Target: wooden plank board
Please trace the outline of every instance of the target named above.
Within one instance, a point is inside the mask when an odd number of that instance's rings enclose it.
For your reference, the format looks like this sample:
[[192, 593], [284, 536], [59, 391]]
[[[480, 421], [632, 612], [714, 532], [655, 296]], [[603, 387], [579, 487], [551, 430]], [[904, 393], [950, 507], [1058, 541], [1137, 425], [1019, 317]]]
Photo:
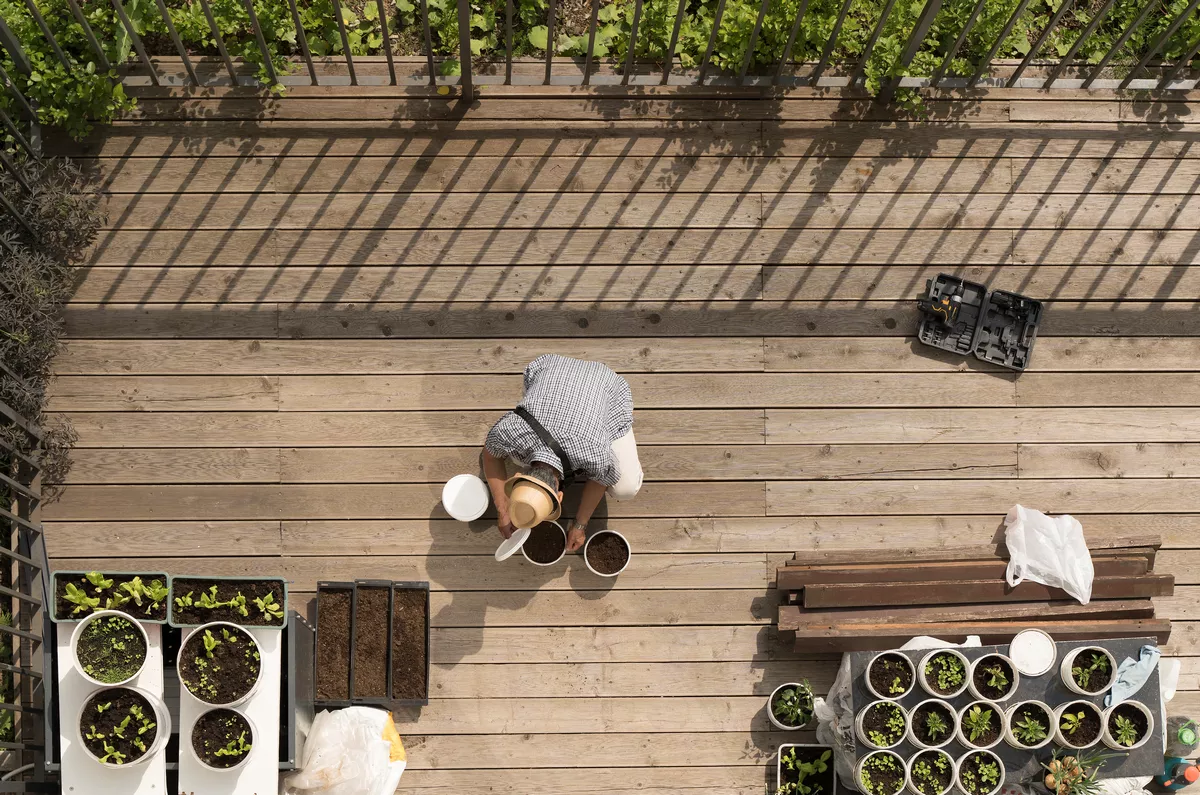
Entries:
[[[222, 521], [201, 520], [186, 522], [155, 522], [148, 524], [124, 522], [46, 522], [47, 555], [56, 560], [54, 568], [65, 568], [58, 563], [58, 559], [71, 557], [101, 559], [119, 552], [124, 555], [200, 557], [223, 553], [232, 556], [279, 556], [282, 552], [280, 523], [276, 521]], [[188, 565], [185, 559], [176, 563], [180, 571], [185, 571]], [[144, 567], [134, 564], [139, 571]]]
[[[594, 592], [570, 590], [512, 591], [436, 591], [431, 596], [431, 611], [437, 627], [481, 627], [625, 626], [669, 625], [714, 626], [765, 625], [775, 622], [776, 593], [762, 588], [722, 589], [690, 588], [682, 590], [615, 589], [596, 600]], [[738, 573], [731, 571], [732, 578], [738, 578]]]
[[[680, 772], [678, 768], [650, 767], [622, 770], [623, 775], [598, 775], [598, 770], [593, 768], [529, 770], [525, 769], [511, 769], [489, 771], [485, 774], [491, 791], [497, 795], [528, 795], [531, 791], [544, 795], [677, 795], [680, 791]], [[703, 767], [688, 773], [688, 786], [729, 795], [761, 795], [764, 785], [762, 768], [753, 766]], [[416, 792], [425, 795], [456, 795], [478, 785], [481, 774], [477, 771], [455, 770], [414, 770], [405, 774], [400, 792]], [[401, 733], [408, 735], [412, 730], [407, 726]]]
[[1073, 372], [1069, 373], [1031, 373], [1015, 382], [1017, 405], [1026, 406], [1102, 406], [1134, 406], [1200, 405], [1200, 374], [1178, 372], [1162, 373], [1130, 372], [1108, 373]]
[[1022, 477], [1117, 478], [1170, 477], [1200, 477], [1200, 445], [1180, 443], [1168, 444], [1143, 443], [1139, 444], [1098, 444], [1076, 445], [1050, 444], [1023, 444], [1018, 446], [1019, 468]]
[[271, 411], [279, 408], [279, 378], [269, 376], [221, 376], [163, 377], [155, 375], [135, 376], [91, 376], [60, 376], [53, 381], [49, 389], [48, 409], [54, 411], [148, 411], [165, 410], [206, 411], [234, 410]]
[[271, 448], [151, 449], [119, 449], [84, 448], [71, 451], [72, 467], [66, 479], [67, 484], [132, 484], [231, 483], [279, 483], [281, 479], [280, 450]]
[[[1003, 540], [1003, 525], [996, 535], [994, 544], [953, 546], [937, 545], [900, 547], [880, 545], [857, 549], [807, 550], [786, 561], [784, 565], [801, 567], [832, 566], [842, 567], [864, 564], [882, 564], [925, 562], [984, 561], [995, 559], [1006, 559], [1007, 552]], [[1152, 565], [1154, 552], [1162, 546], [1162, 538], [1153, 535], [1131, 536], [1105, 534], [1100, 537], [1090, 535], [1085, 541], [1092, 555], [1120, 556], [1129, 554], [1148, 555]]]
[[[843, 565], [806, 565], [796, 560], [797, 565], [786, 565], [778, 569], [776, 584], [780, 590], [798, 590], [814, 584], [889, 583], [964, 580], [1004, 579], [1008, 566], [1007, 560], [990, 560], [976, 561], [966, 559], [951, 561], [933, 561], [890, 563], [866, 563]], [[1134, 576], [1146, 573], [1148, 567], [1146, 557], [1122, 556], [1093, 561], [1095, 576]]]
[[1147, 636], [1155, 636], [1161, 644], [1166, 644], [1172, 633], [1171, 622], [1159, 619], [1143, 620], [1099, 620], [1083, 622], [1034, 622], [1027, 619], [1017, 622], [994, 622], [980, 623], [888, 625], [857, 625], [846, 630], [802, 629], [796, 630], [795, 644], [797, 649], [834, 651], [857, 651], [892, 647], [912, 637], [914, 633], [926, 631], [932, 635], [950, 642], [959, 643], [976, 634], [984, 644], [996, 644], [1010, 640], [1015, 633], [1030, 627], [1039, 627], [1057, 639], [1076, 640]]
[[1074, 601], [983, 604], [971, 604], [959, 606], [925, 606], [914, 608], [897, 607], [844, 609], [820, 609], [808, 610], [799, 605], [787, 604], [779, 606], [777, 624], [779, 630], [795, 630], [802, 627], [829, 627], [850, 628], [862, 624], [880, 625], [890, 623], [903, 624], [1001, 621], [1015, 619], [1035, 620], [1040, 618], [1101, 619], [1153, 618], [1155, 614], [1155, 602], [1147, 600], [1101, 600], [1082, 605]]
[[[1071, 598], [1064, 591], [1028, 580], [1012, 587], [1002, 580], [950, 580], [915, 583], [813, 584], [804, 589], [804, 608], [937, 604], [961, 604], [987, 602], [1042, 601]], [[1174, 584], [1174, 575], [1157, 574], [1136, 576], [1098, 576], [1093, 580], [1092, 595], [1094, 599], [1115, 599], [1146, 598], [1171, 594]]]

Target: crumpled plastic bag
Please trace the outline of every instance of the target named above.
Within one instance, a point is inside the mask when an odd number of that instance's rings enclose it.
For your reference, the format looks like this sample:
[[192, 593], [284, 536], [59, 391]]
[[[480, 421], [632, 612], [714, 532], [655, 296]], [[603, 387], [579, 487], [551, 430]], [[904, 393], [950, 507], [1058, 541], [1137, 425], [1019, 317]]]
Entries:
[[283, 792], [287, 795], [390, 795], [396, 786], [387, 787], [393, 774], [389, 743], [383, 739], [382, 732], [388, 713], [382, 710], [362, 707], [353, 707], [335, 711], [322, 711], [315, 716], [305, 744], [302, 768], [285, 779]]
[[1035, 510], [1026, 508], [1018, 504], [1013, 507], [1005, 518], [1006, 530], [1006, 544], [1010, 557], [1006, 574], [1008, 585], [1014, 587], [1026, 579], [1055, 588], [1060, 588], [1083, 604], [1090, 602], [1094, 572], [1094, 568], [1080, 523], [1070, 515], [1052, 517]]

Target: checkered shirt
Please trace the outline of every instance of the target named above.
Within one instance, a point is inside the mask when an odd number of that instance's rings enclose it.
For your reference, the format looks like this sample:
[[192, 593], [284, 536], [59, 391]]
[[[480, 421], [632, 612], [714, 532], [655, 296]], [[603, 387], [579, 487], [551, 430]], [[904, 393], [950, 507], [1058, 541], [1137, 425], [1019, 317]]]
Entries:
[[[621, 476], [612, 450], [612, 443], [630, 431], [633, 419], [632, 394], [626, 380], [601, 363], [583, 361], [555, 355], [543, 355], [529, 364], [524, 373], [524, 396], [520, 403], [556, 440], [582, 477], [609, 486], [616, 484]], [[486, 449], [497, 458], [515, 458], [527, 464], [542, 462], [563, 473], [563, 463], [521, 417], [509, 411], [490, 429], [485, 442]]]

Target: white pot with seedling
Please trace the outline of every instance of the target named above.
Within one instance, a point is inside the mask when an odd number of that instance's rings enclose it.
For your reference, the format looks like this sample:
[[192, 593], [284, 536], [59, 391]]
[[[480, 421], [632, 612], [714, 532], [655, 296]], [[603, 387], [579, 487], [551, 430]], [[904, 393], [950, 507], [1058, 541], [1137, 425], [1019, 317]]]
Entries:
[[916, 705], [909, 713], [909, 723], [908, 738], [911, 743], [920, 749], [934, 749], [944, 747], [957, 737], [959, 723], [957, 713], [949, 703], [936, 699], [928, 699]]
[[101, 610], [90, 614], [77, 624], [70, 638], [70, 649], [79, 672], [89, 683], [100, 687], [122, 685], [130, 682], [140, 674], [148, 658], [149, 638], [141, 624], [130, 615], [116, 610]]
[[1020, 680], [1020, 675], [1013, 661], [1005, 655], [997, 653], [991, 653], [978, 658], [972, 663], [968, 683], [968, 688], [974, 698], [997, 703], [1007, 700], [1015, 694]]
[[1066, 748], [1080, 750], [1089, 748], [1101, 740], [1103, 717], [1098, 707], [1088, 701], [1078, 701], [1062, 705], [1055, 711], [1055, 742]]
[[790, 731], [801, 729], [812, 720], [814, 707], [814, 696], [810, 685], [806, 682], [782, 684], [772, 692], [767, 705], [767, 714], [772, 724], [781, 730]]
[[976, 701], [963, 708], [959, 714], [958, 740], [966, 748], [989, 749], [995, 746], [1003, 739], [1005, 731], [1005, 713], [999, 705], [988, 701]]
[[903, 707], [894, 701], [878, 700], [868, 704], [858, 713], [855, 723], [856, 736], [866, 747], [877, 750], [883, 750], [896, 747], [903, 741], [908, 732], [908, 716]]
[[1125, 701], [1108, 708], [1102, 715], [1102, 740], [1106, 746], [1116, 751], [1129, 751], [1140, 747], [1148, 741], [1154, 729], [1154, 717], [1145, 704], [1135, 701]]
[[887, 651], [875, 655], [868, 664], [864, 676], [866, 688], [876, 699], [899, 700], [908, 694], [916, 685], [916, 672], [912, 662], [903, 652]]
[[983, 749], [975, 749], [963, 755], [959, 761], [957, 780], [960, 790], [968, 795], [994, 795], [1003, 787], [1005, 779], [1004, 763], [994, 751]]
[[1053, 727], [1055, 718], [1053, 710], [1045, 702], [1034, 700], [1016, 703], [1009, 708], [1006, 715], [1006, 730], [1003, 738], [1010, 746], [1026, 752], [1042, 748], [1052, 742], [1054, 734]]
[[958, 766], [954, 759], [945, 751], [937, 749], [926, 749], [917, 752], [906, 764], [906, 784], [908, 791], [914, 795], [946, 795], [953, 787], [956, 781]]
[[930, 651], [922, 659], [918, 667], [918, 675], [922, 688], [934, 698], [950, 699], [962, 694], [967, 687], [968, 674], [970, 666], [968, 659], [959, 651], [947, 648]]
[[836, 774], [833, 770], [832, 747], [808, 744], [781, 744], [777, 757], [777, 786], [776, 795], [834, 795]]
[[1071, 692], [1086, 696], [1093, 696], [1107, 692], [1115, 682], [1116, 660], [1108, 650], [1097, 646], [1084, 646], [1072, 650], [1064, 655], [1060, 665], [1060, 675], [1064, 684]]
[[876, 750], [864, 756], [859, 762], [855, 769], [856, 780], [860, 791], [866, 795], [895, 795], [905, 788], [906, 774], [905, 763], [899, 755], [890, 750]]

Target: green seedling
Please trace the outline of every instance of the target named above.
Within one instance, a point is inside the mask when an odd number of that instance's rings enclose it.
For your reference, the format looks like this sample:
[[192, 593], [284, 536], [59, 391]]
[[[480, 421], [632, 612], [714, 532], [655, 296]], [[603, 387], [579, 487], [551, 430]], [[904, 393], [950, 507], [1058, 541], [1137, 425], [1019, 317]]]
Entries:
[[1076, 713], [1063, 713], [1061, 727], [1062, 731], [1069, 735], [1074, 735], [1080, 728], [1083, 720], [1086, 716], [1084, 710]]
[[214, 585], [206, 592], [202, 592], [196, 604], [199, 608], [212, 609], [224, 606], [226, 603], [217, 599], [218, 586]]
[[797, 780], [781, 785], [777, 791], [777, 795], [817, 795], [825, 790], [820, 783], [805, 783], [811, 777], [826, 772], [831, 755], [831, 751], [826, 751], [817, 759], [807, 762], [798, 762], [796, 758], [796, 748], [790, 748], [780, 757], [783, 768], [794, 774]]
[[176, 597], [174, 601], [177, 607], [182, 608], [194, 606], [193, 593], [194, 592], [190, 591], [181, 597]]
[[877, 713], [885, 710], [886, 714], [885, 721], [886, 733], [876, 730], [869, 730], [867, 734], [872, 743], [881, 747], [893, 746], [903, 738], [906, 728], [905, 717], [900, 707], [892, 702], [879, 702], [870, 709]]
[[932, 658], [925, 666], [926, 677], [935, 676], [938, 689], [947, 692], [958, 689], [965, 680], [966, 670], [961, 660], [953, 654], [943, 653]]
[[89, 731], [84, 735], [87, 740], [101, 740], [105, 738], [105, 734], [97, 732], [94, 725], [89, 725]]
[[99, 593], [105, 589], [111, 588], [113, 584], [113, 580], [105, 577], [101, 572], [93, 571], [85, 574], [86, 579], [95, 589], [96, 593]]
[[925, 721], [926, 732], [931, 740], [937, 740], [939, 737], [948, 733], [949, 727], [942, 715], [934, 711], [932, 711], [927, 714]]
[[215, 650], [222, 642], [215, 637], [210, 630], [206, 630], [202, 640], [205, 650], [206, 656], [211, 659], [214, 655]]
[[988, 733], [992, 728], [991, 723], [993, 715], [992, 709], [986, 710], [977, 704], [969, 710], [962, 718], [962, 722], [967, 731], [969, 740], [973, 742]]
[[1140, 738], [1139, 732], [1131, 720], [1124, 716], [1118, 715], [1115, 719], [1116, 729], [1114, 733], [1115, 738], [1120, 745], [1130, 747], [1137, 743]]
[[994, 762], [979, 762], [977, 765], [980, 776], [983, 782], [990, 789], [995, 787], [999, 784], [1000, 778], [1000, 773], [998, 764]]
[[1085, 690], [1089, 690], [1091, 678], [1095, 672], [1106, 672], [1110, 669], [1107, 657], [1101, 653], [1093, 653], [1090, 664], [1071, 667], [1072, 675], [1078, 685]]
[[275, 603], [273, 593], [268, 593], [263, 597], [253, 599], [254, 604], [263, 615], [278, 619], [284, 618], [284, 608], [280, 605]]
[[801, 726], [806, 724], [811, 720], [813, 713], [813, 695], [808, 683], [804, 682], [797, 686], [784, 688], [775, 697], [771, 707], [773, 714], [784, 724], [790, 726]]
[[1004, 691], [1008, 690], [1010, 682], [1002, 666], [998, 664], [986, 668], [985, 672], [990, 675], [988, 681], [988, 686]]
[[88, 596], [86, 590], [79, 588], [72, 583], [66, 583], [64, 598], [76, 606], [71, 612], [72, 615], [98, 609], [100, 602], [99, 597], [94, 597]]
[[224, 747], [215, 751], [214, 755], [218, 756], [241, 757], [248, 753], [252, 747], [251, 743], [246, 742], [246, 732], [241, 732], [238, 737], [232, 740]]
[[1041, 722], [1031, 716], [1027, 716], [1013, 726], [1013, 733], [1020, 741], [1026, 745], [1032, 746], [1044, 740], [1048, 735], [1047, 727]]
[[126, 759], [126, 755], [117, 750], [115, 747], [106, 742], [102, 746], [105, 754], [99, 761], [105, 763], [109, 763], [117, 765], [122, 765]]
[[894, 695], [902, 694], [905, 692], [905, 688], [902, 683], [902, 677], [896, 676], [889, 688], [889, 694]]
[[132, 715], [126, 715], [122, 722], [116, 726], [113, 730], [115, 736], [122, 739], [126, 739], [124, 732], [129, 726], [132, 719]]
[[142, 752], [145, 753], [147, 750], [146, 746], [143, 740], [139, 737], [135, 737], [131, 742], [132, 745]]
[[886, 791], [879, 782], [874, 781], [871, 775], [872, 772], [881, 774], [885, 772], [902, 773], [895, 757], [890, 754], [878, 754], [870, 758], [864, 766], [861, 776], [861, 782], [867, 795], [894, 795], [895, 791]]
[[145, 588], [144, 593], [151, 601], [151, 609], [156, 609], [169, 597], [169, 589], [159, 580], [155, 579]]
[[109, 702], [102, 705], [98, 704], [96, 705], [96, 709], [98, 713], [102, 713], [108, 709], [112, 706], [112, 702]]
[[142, 607], [142, 597], [145, 593], [145, 589], [140, 577], [135, 577], [131, 580], [120, 584], [120, 590], [125, 591], [128, 595], [128, 599], [133, 601], [137, 606]]

